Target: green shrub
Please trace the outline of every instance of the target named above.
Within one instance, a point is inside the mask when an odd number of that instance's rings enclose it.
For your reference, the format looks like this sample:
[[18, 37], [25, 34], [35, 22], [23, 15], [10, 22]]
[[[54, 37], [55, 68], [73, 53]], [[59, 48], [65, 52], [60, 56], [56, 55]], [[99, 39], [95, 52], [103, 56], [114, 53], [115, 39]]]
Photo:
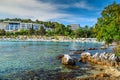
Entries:
[[120, 56], [120, 45], [119, 45], [113, 49], [116, 55], [116, 56]]

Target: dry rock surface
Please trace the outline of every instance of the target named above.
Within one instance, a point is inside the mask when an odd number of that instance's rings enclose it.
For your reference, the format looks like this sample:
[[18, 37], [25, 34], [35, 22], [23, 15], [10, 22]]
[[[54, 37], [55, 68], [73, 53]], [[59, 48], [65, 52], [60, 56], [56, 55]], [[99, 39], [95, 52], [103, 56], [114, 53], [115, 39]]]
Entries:
[[102, 67], [97, 70], [103, 71], [102, 72], [97, 74], [93, 74], [93, 75], [89, 77], [74, 79], [77, 80], [120, 80], [120, 72], [119, 67], [120, 69], [120, 63], [117, 56], [114, 55], [116, 54], [111, 53], [107, 53], [103, 52], [105, 53], [99, 53], [101, 54], [97, 53], [93, 55], [89, 54], [91, 53], [85, 52], [81, 54], [80, 61], [83, 62], [87, 62], [91, 64], [99, 65]]

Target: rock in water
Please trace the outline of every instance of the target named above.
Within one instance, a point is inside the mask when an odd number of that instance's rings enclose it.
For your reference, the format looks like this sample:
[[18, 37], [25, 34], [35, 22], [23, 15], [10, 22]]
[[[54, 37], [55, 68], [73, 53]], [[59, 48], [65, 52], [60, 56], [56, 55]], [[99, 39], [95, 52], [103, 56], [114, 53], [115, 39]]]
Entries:
[[81, 53], [81, 56], [90, 56], [92, 55], [88, 52], [85, 52]]
[[62, 58], [62, 64], [67, 65], [75, 65], [75, 60], [72, 59], [68, 54], [64, 54], [64, 56]]
[[104, 46], [103, 46], [99, 48], [102, 50], [104, 50], [108, 48]]
[[98, 50], [95, 48], [88, 48], [88, 50]]
[[61, 60], [64, 55], [63, 54], [59, 54], [56, 58], [57, 60]]

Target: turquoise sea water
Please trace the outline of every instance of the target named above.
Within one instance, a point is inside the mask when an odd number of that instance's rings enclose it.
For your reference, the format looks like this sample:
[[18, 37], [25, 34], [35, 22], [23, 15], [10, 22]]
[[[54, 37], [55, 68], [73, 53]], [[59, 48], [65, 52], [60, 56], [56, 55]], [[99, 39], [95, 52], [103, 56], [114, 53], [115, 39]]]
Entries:
[[[14, 74], [15, 74], [19, 73], [23, 71], [38, 70], [54, 70], [59, 68], [62, 69], [64, 68], [61, 68], [61, 62], [58, 60], [56, 60], [56, 56], [60, 54], [70, 54], [77, 50], [80, 50], [78, 49], [83, 48], [87, 50], [87, 48], [94, 47], [98, 49], [98, 50], [90, 51], [88, 52], [95, 54], [93, 53], [100, 52], [98, 53], [106, 51], [109, 52], [113, 51], [109, 48], [106, 50], [100, 50], [99, 49], [102, 44], [98, 43], [89, 43], [83, 42], [85, 43], [75, 42], [35, 42], [29, 41], [23, 42], [17, 41], [19, 42], [11, 42], [3, 41], [1, 42], [0, 43], [0, 79], [9, 77], [9, 75]], [[75, 56], [79, 58], [79, 55]]]

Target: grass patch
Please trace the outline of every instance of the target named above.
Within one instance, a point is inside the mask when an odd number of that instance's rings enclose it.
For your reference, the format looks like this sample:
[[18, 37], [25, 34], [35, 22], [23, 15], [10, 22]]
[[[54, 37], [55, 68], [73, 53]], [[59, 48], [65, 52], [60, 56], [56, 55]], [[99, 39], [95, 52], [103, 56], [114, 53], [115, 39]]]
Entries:
[[120, 53], [115, 53], [116, 56], [120, 56]]

